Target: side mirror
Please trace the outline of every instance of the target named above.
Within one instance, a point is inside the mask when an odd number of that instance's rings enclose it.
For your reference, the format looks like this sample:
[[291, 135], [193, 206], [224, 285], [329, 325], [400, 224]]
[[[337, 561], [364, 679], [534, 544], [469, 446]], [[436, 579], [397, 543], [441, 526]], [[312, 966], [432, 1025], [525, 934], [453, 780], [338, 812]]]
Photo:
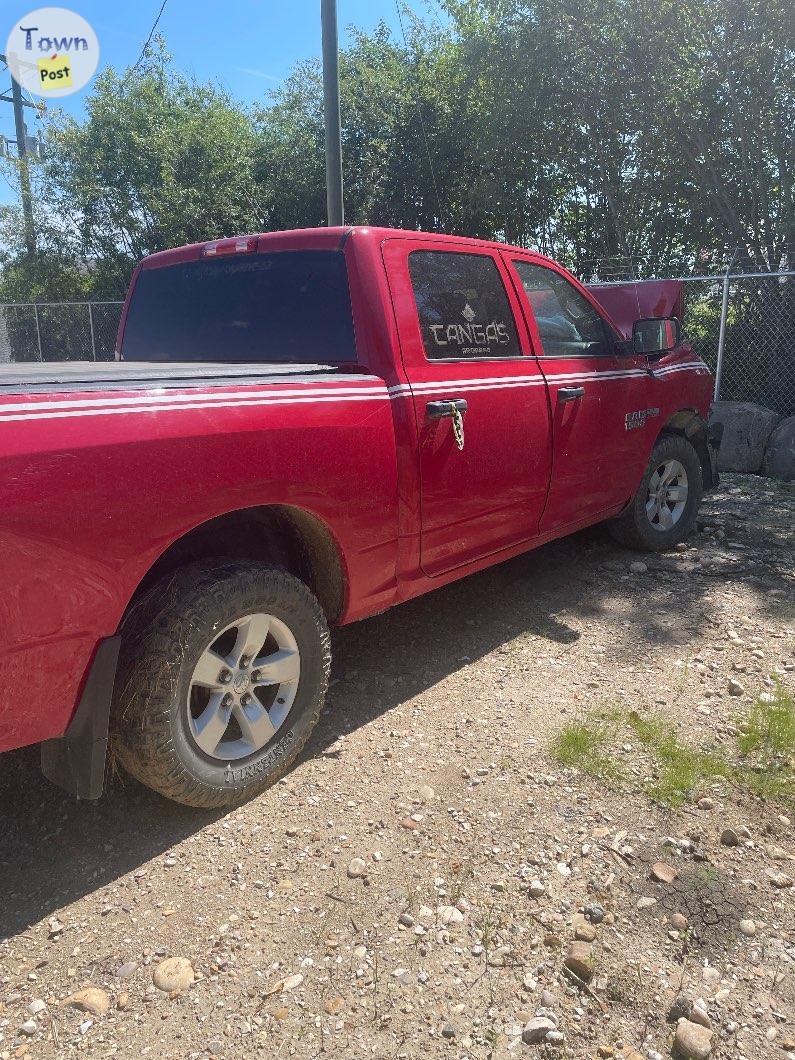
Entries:
[[664, 318], [648, 318], [635, 321], [633, 328], [633, 344], [635, 353], [643, 355], [664, 353], [676, 348], [681, 341], [682, 334], [681, 323], [676, 317], [666, 317]]

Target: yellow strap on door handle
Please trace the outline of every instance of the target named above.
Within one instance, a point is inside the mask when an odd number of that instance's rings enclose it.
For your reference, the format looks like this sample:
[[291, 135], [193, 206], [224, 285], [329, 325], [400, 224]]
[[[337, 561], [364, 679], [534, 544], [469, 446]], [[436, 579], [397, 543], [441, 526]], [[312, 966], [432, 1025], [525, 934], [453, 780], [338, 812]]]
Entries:
[[451, 403], [451, 411], [453, 431], [457, 447], [461, 452], [464, 447], [464, 431], [463, 418], [461, 413], [453, 401]]

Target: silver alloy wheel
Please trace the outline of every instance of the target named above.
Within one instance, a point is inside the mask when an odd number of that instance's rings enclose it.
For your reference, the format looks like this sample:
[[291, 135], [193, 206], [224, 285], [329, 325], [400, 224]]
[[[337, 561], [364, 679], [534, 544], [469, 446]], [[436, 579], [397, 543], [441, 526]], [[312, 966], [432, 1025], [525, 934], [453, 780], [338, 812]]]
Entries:
[[688, 496], [688, 480], [685, 468], [678, 460], [673, 458], [665, 461], [656, 468], [649, 481], [645, 510], [650, 523], [655, 530], [662, 532], [669, 530], [678, 523], [685, 509]]
[[224, 761], [237, 760], [257, 752], [269, 742], [287, 718], [297, 693], [300, 675], [300, 653], [294, 635], [286, 624], [272, 615], [257, 613], [240, 618], [219, 633], [200, 656], [191, 678], [187, 707], [191, 733], [198, 748], [208, 757]]

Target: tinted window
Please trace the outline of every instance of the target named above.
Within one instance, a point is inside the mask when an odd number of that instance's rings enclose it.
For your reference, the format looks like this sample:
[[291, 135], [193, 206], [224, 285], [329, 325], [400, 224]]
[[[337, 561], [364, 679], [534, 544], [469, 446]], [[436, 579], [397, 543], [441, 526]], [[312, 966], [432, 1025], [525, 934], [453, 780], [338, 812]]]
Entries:
[[570, 282], [554, 271], [543, 266], [515, 259], [514, 263], [534, 314], [545, 354], [549, 356], [606, 356], [613, 354], [613, 345], [610, 340], [602, 317]]
[[122, 355], [125, 360], [152, 361], [292, 362], [329, 364], [356, 361], [356, 355], [346, 268], [341, 251], [293, 251], [201, 260], [142, 270], [135, 285], [123, 337]]
[[426, 355], [431, 359], [500, 358], [521, 356], [513, 315], [495, 261], [487, 256], [454, 252], [416, 251], [409, 255], [409, 268], [416, 301]]

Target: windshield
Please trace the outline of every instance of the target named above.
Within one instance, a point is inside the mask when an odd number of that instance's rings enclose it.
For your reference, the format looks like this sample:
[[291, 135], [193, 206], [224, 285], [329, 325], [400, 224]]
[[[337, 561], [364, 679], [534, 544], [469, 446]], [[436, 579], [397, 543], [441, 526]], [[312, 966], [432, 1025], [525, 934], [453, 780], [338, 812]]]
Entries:
[[207, 361], [233, 363], [272, 363], [276, 362], [337, 364], [356, 361], [355, 344], [345, 261], [341, 251], [283, 251], [189, 262], [141, 270], [133, 290], [121, 346], [121, 359], [140, 361]]

